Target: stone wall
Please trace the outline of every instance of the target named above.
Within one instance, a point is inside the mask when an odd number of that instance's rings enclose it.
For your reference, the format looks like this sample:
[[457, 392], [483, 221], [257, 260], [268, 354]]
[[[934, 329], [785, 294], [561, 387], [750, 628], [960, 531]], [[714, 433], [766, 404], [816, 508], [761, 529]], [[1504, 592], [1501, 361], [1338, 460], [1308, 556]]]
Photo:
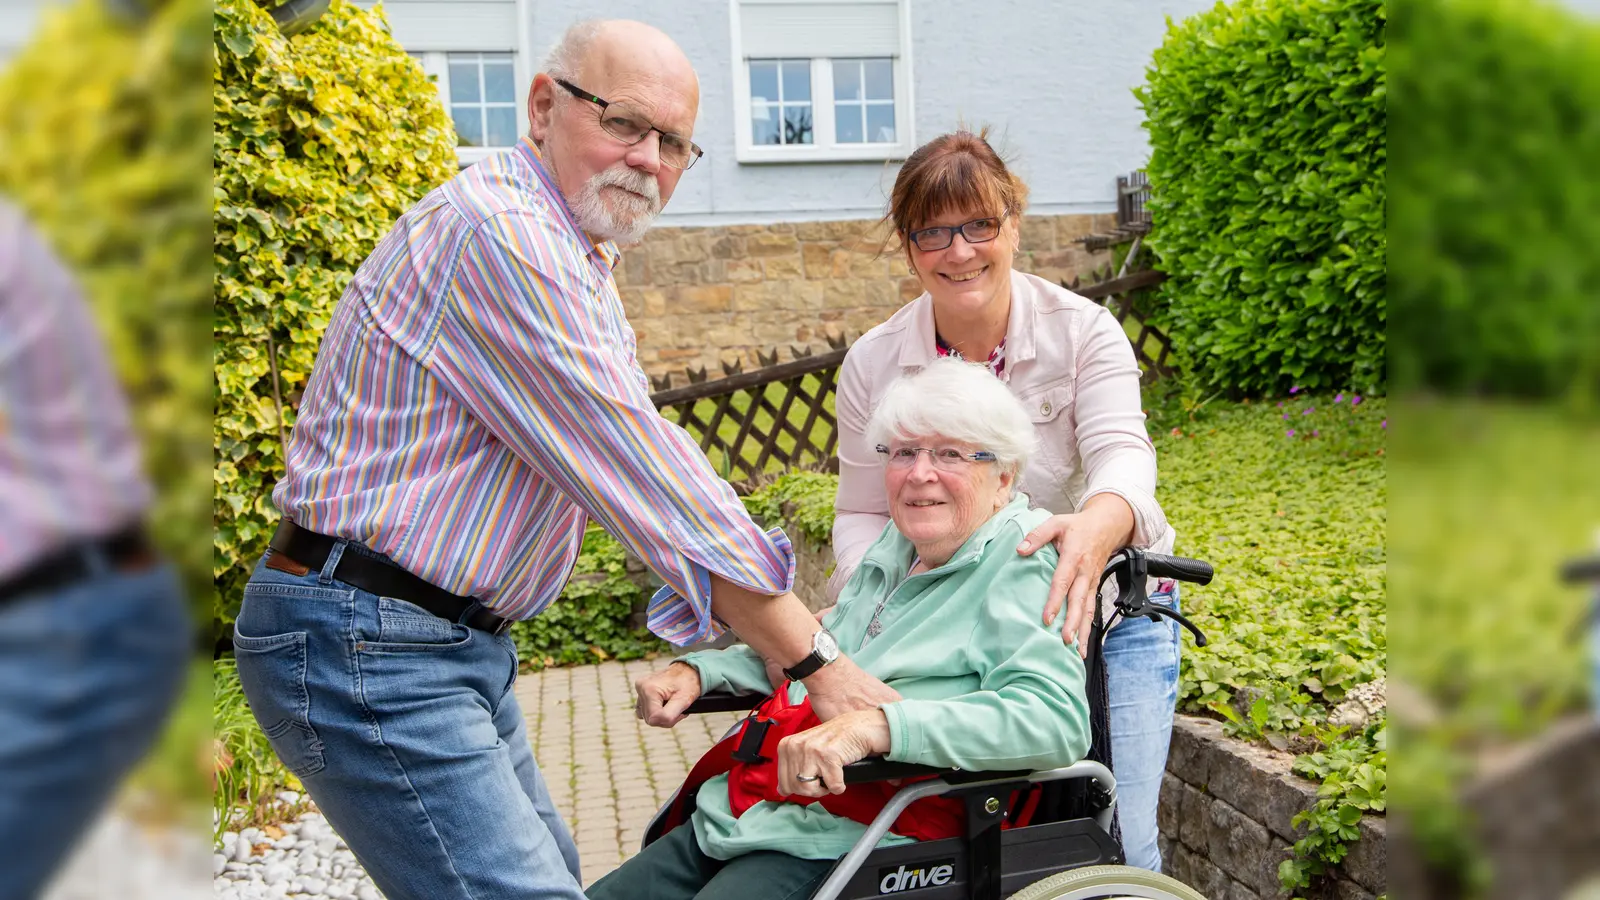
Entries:
[[[746, 371], [760, 366], [755, 353], [780, 348], [782, 360], [791, 358], [790, 346], [823, 347], [829, 335], [854, 339], [922, 292], [899, 250], [880, 251], [883, 232], [874, 220], [709, 227], [664, 227], [651, 230], [641, 244], [625, 251], [615, 274], [622, 300], [637, 337], [641, 364], [648, 374], [679, 373], [686, 367], [705, 367], [716, 376], [723, 361], [742, 360]], [[1111, 261], [1108, 252], [1088, 253], [1073, 238], [1114, 228], [1114, 214], [1109, 214], [1025, 217], [1015, 268], [1055, 280], [1085, 277]]]
[[[1215, 721], [1179, 715], [1174, 727], [1158, 813], [1159, 839], [1166, 873], [1189, 884], [1211, 900], [1277, 900], [1289, 896], [1279, 888], [1278, 865], [1290, 857], [1292, 843], [1304, 833], [1289, 824], [1296, 814], [1315, 805], [1317, 785], [1291, 773], [1292, 756], [1227, 738]], [[1386, 823], [1382, 817], [1366, 816], [1360, 824], [1361, 835], [1331, 879], [1326, 897], [1336, 900], [1371, 900], [1387, 891]]]

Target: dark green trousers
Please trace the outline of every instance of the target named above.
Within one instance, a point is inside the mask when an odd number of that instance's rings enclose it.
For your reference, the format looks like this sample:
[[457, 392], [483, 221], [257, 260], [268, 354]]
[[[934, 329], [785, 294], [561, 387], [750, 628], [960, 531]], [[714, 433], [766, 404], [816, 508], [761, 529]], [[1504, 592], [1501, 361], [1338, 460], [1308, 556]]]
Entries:
[[687, 823], [676, 828], [588, 888], [585, 895], [591, 900], [771, 900], [806, 900], [821, 885], [833, 862], [803, 859], [778, 852], [763, 851], [747, 854], [726, 862], [709, 857], [698, 847], [692, 826]]

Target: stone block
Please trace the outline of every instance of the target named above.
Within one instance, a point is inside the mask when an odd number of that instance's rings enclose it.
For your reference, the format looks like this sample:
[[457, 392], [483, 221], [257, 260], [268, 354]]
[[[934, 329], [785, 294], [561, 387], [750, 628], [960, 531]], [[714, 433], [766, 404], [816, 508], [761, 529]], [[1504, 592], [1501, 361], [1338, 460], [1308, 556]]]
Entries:
[[777, 257], [766, 260], [764, 264], [765, 275], [768, 280], [781, 281], [799, 280], [804, 278], [804, 270], [798, 257]]
[[1182, 874], [1173, 876], [1192, 887], [1209, 900], [1225, 900], [1236, 895], [1235, 882], [1224, 872], [1203, 855], [1199, 853], [1190, 852], [1181, 854], [1183, 861]]
[[794, 233], [799, 241], [825, 241], [831, 239], [831, 222], [813, 221], [794, 223]]
[[761, 263], [756, 260], [746, 258], [730, 259], [724, 264], [724, 273], [727, 281], [733, 284], [748, 284], [762, 281], [765, 277]]
[[1169, 772], [1164, 772], [1157, 813], [1158, 831], [1164, 835], [1178, 836], [1180, 826], [1179, 814], [1183, 796], [1183, 783]]
[[731, 235], [725, 235], [712, 240], [710, 247], [710, 253], [715, 258], [728, 260], [744, 257], [744, 239]]
[[919, 279], [913, 276], [900, 279], [898, 287], [899, 298], [902, 304], [915, 300], [924, 293], [924, 288]]
[[694, 229], [683, 232], [677, 242], [677, 262], [702, 262], [710, 257], [713, 240], [708, 232], [700, 229]]
[[1216, 740], [1222, 737], [1220, 726], [1210, 721], [1190, 716], [1179, 715], [1175, 717], [1170, 739], [1166, 768], [1182, 781], [1192, 785], [1206, 785], [1211, 777], [1211, 765], [1217, 755], [1214, 745]]
[[1056, 248], [1066, 248], [1073, 245], [1074, 239], [1092, 233], [1092, 216], [1085, 214], [1071, 214], [1052, 217], [1055, 231]]
[[1056, 248], [1055, 237], [1056, 231], [1052, 216], [1023, 216], [1020, 235], [1020, 247], [1031, 251], [1048, 251]]
[[1376, 900], [1376, 895], [1351, 880], [1337, 878], [1332, 881], [1331, 890], [1332, 900]]
[[1208, 806], [1213, 801], [1192, 785], [1185, 783], [1182, 789], [1182, 798], [1179, 808], [1179, 838], [1190, 849], [1202, 855], [1208, 852], [1208, 831], [1206, 824], [1209, 819]]
[[819, 279], [831, 277], [831, 255], [834, 249], [832, 245], [827, 243], [807, 243], [802, 245], [802, 256], [804, 268], [807, 277], [813, 279]]
[[622, 253], [619, 264], [614, 270], [615, 277], [619, 286], [624, 285], [642, 287], [650, 285], [650, 257], [647, 252], [638, 249]]
[[735, 289], [727, 285], [705, 285], [703, 286], [685, 286], [677, 289], [674, 314], [724, 312], [731, 310]]
[[1368, 815], [1364, 816], [1360, 824], [1360, 837], [1350, 848], [1340, 867], [1342, 873], [1371, 894], [1382, 894], [1388, 890], [1388, 869], [1389, 865], [1387, 823], [1384, 817]]
[[1275, 890], [1277, 863], [1272, 857], [1272, 846], [1269, 831], [1259, 823], [1252, 820], [1227, 803], [1213, 797], [1204, 823], [1208, 858], [1231, 877], [1260, 892], [1264, 888], [1269, 891]]
[[750, 235], [746, 242], [748, 256], [764, 258], [798, 254], [799, 244], [794, 235], [768, 232]]

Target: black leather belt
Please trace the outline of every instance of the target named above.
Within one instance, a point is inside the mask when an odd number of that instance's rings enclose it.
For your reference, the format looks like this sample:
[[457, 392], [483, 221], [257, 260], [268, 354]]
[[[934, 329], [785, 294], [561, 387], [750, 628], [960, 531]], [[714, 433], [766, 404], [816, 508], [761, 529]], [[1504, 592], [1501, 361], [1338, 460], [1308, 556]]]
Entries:
[[[484, 608], [471, 598], [453, 594], [428, 582], [393, 563], [355, 552], [343, 553], [331, 577], [376, 595], [403, 600], [420, 607], [444, 619], [497, 635], [508, 629], [511, 622]], [[273, 553], [312, 572], [320, 572], [339, 539], [302, 528], [283, 518], [269, 545]]]
[[70, 586], [107, 570], [127, 570], [144, 566], [154, 562], [157, 556], [145, 535], [142, 525], [135, 525], [104, 537], [80, 541], [56, 551], [0, 582], [0, 604], [32, 594]]

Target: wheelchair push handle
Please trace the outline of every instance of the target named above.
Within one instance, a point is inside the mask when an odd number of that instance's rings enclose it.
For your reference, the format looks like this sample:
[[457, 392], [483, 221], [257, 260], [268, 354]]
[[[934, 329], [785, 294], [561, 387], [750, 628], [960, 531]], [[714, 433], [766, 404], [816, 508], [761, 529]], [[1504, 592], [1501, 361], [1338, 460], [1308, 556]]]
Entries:
[[1148, 569], [1148, 574], [1153, 577], [1166, 578], [1204, 586], [1211, 582], [1215, 574], [1214, 567], [1209, 563], [1196, 559], [1151, 553], [1144, 554]]

